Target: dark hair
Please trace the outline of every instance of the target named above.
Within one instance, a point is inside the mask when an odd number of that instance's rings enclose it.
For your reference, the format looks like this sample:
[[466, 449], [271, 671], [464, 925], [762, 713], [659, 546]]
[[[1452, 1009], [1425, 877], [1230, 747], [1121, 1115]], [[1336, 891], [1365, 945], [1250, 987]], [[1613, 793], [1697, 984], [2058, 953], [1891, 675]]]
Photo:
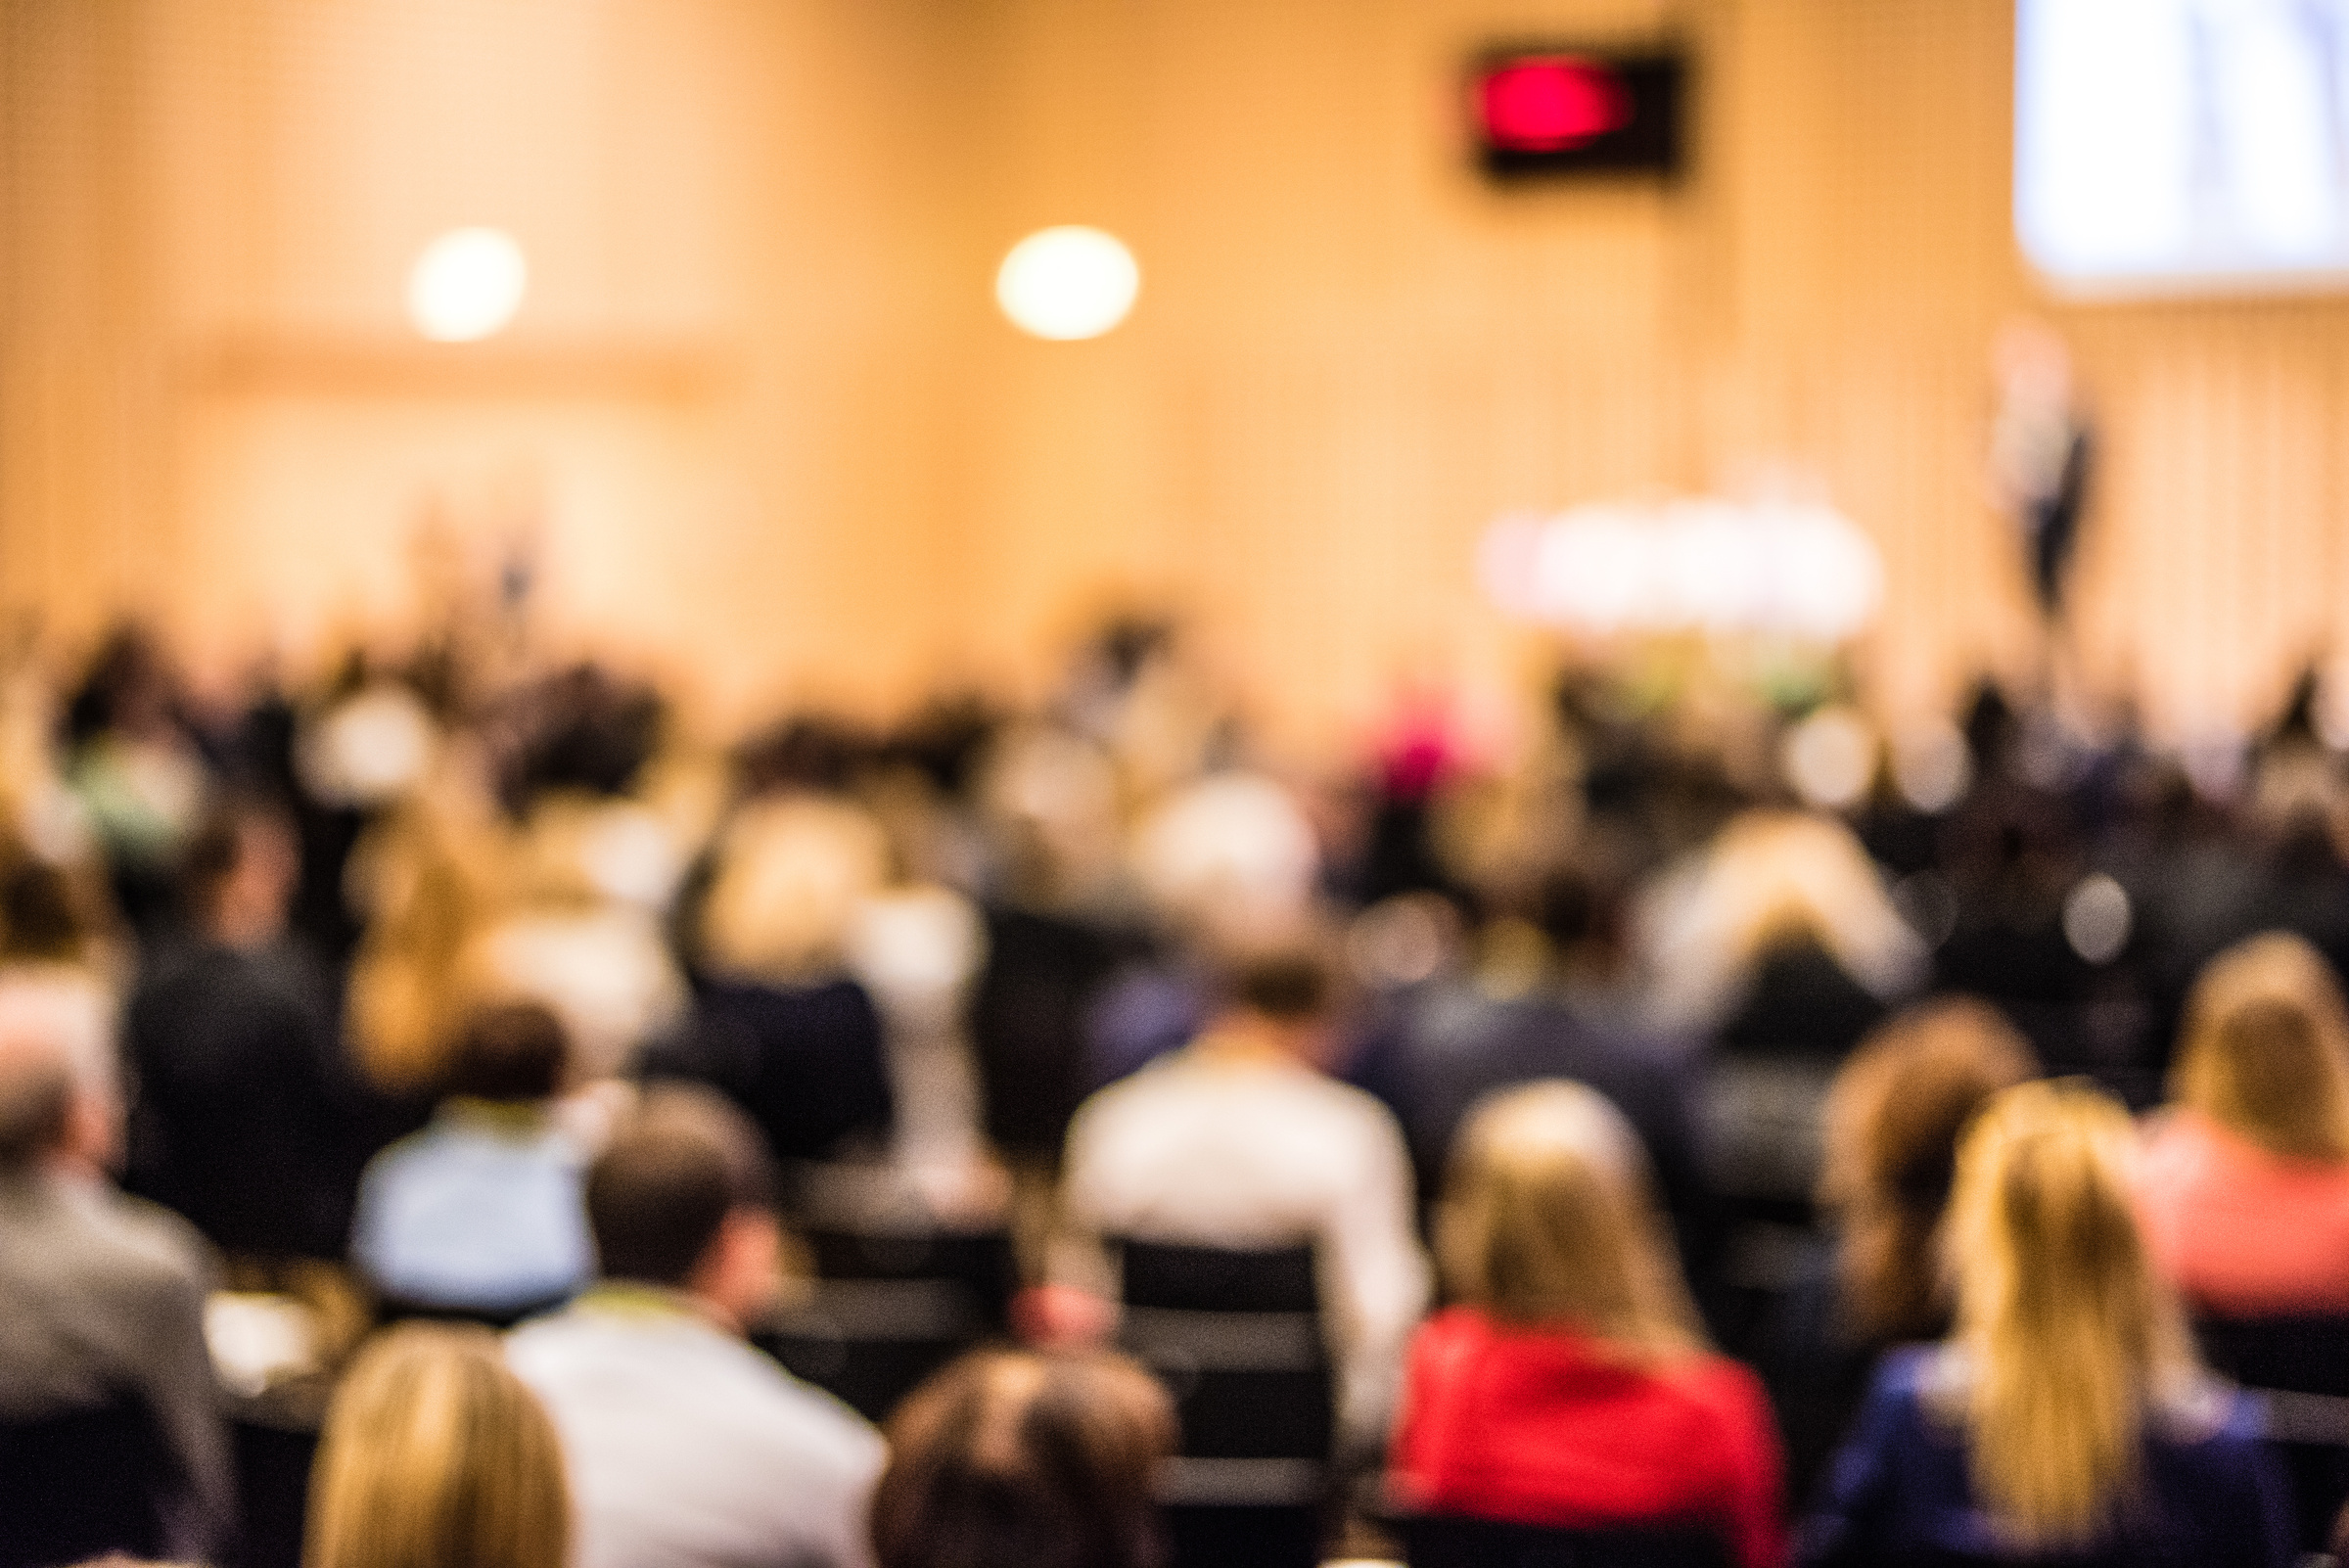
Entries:
[[668, 1286], [683, 1286], [710, 1247], [728, 1214], [739, 1208], [766, 1208], [772, 1201], [766, 1151], [756, 1129], [738, 1111], [706, 1090], [668, 1086], [654, 1092], [590, 1166], [585, 1194], [586, 1209], [603, 1277]]
[[185, 844], [179, 861], [182, 895], [190, 911], [201, 912], [209, 906], [217, 890], [237, 869], [243, 851], [241, 814], [233, 808], [223, 808], [208, 815]]
[[1066, 1357], [1012, 1350], [981, 1350], [959, 1359], [909, 1395], [888, 1424], [890, 1460], [876, 1487], [871, 1513], [874, 1550], [880, 1568], [1154, 1568], [1166, 1557], [1152, 1489], [1155, 1468], [1174, 1444], [1174, 1424], [1169, 1400], [1154, 1379], [1131, 1362], [1114, 1356]]
[[561, 1085], [570, 1050], [568, 1037], [560, 1018], [545, 1005], [530, 1000], [483, 1006], [467, 1019], [456, 1045], [448, 1087], [451, 1093], [496, 1102], [541, 1101], [553, 1096]]
[[21, 855], [0, 874], [0, 945], [10, 957], [71, 961], [81, 960], [87, 934], [69, 880], [62, 869], [29, 854]]
[[281, 807], [255, 795], [228, 798], [208, 812], [181, 851], [178, 862], [181, 896], [187, 912], [198, 918], [207, 918], [223, 885], [239, 870], [251, 849], [248, 836], [257, 829], [272, 830], [284, 835], [290, 845], [299, 846], [291, 821]]
[[1234, 965], [1231, 976], [1231, 999], [1241, 1007], [1280, 1022], [1299, 1023], [1320, 1019], [1330, 1008], [1336, 984], [1329, 964], [1316, 949], [1302, 945], [1269, 949], [1245, 956]]
[[1933, 1243], [1954, 1185], [1958, 1144], [1983, 1106], [2002, 1089], [2037, 1076], [2039, 1067], [2029, 1045], [1997, 1009], [1976, 998], [1953, 995], [1907, 1010], [1873, 1032], [1837, 1073], [1824, 1110], [1825, 1165], [1820, 1193], [1839, 1221], [1838, 1272], [1843, 1303], [1862, 1338], [1876, 1343], [1941, 1336], [1949, 1319]]

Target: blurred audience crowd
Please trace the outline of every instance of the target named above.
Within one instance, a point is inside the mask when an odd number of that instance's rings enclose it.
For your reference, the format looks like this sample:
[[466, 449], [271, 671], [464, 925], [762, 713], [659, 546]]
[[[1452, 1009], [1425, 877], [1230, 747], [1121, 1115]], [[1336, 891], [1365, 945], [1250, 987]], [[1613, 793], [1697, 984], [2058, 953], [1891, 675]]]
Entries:
[[[1676, 1541], [1738, 1566], [1916, 1560], [2284, 1564], [2326, 1545], [2349, 1473], [2312, 1400], [2349, 1388], [2349, 768], [2308, 681], [2262, 737], [2180, 757], [2120, 724], [2094, 741], [1986, 684], [1958, 720], [1880, 734], [1853, 709], [1565, 675], [1504, 763], [1417, 701], [1344, 772], [1302, 775], [1267, 757], [1169, 625], [1112, 624], [1038, 707], [942, 693], [891, 728], [800, 713], [720, 751], [694, 745], [656, 687], [600, 666], [492, 675], [456, 638], [396, 663], [356, 655], [319, 688], [199, 703], [152, 638], [120, 632], [69, 682], [20, 662], [0, 696], [0, 1568], [118, 1549], [253, 1565], [1103, 1565], [1291, 1562], [1401, 1544], [1414, 1562], [1502, 1561], [1468, 1526]], [[24, 1525], [89, 1465], [155, 1483], [86, 1518]]]

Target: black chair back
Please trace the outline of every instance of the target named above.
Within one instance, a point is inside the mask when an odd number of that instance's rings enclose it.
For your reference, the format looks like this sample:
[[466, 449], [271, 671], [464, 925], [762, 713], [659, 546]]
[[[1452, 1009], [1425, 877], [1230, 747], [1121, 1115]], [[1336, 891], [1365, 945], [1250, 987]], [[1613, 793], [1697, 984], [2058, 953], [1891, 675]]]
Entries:
[[2248, 1388], [2287, 1390], [2295, 1393], [2349, 1397], [2349, 1316], [2294, 1316], [2258, 1319], [2201, 1317], [2194, 1327], [2208, 1364]]
[[300, 1568], [305, 1539], [309, 1483], [320, 1435], [314, 1427], [285, 1426], [242, 1417], [232, 1420], [230, 1431], [237, 1478], [242, 1530], [237, 1549], [230, 1559], [236, 1568]]
[[29, 1421], [0, 1422], [0, 1568], [51, 1568], [117, 1551], [136, 1557], [159, 1557], [165, 1547], [163, 1506], [179, 1471], [144, 1403], [125, 1395], [104, 1406]]
[[503, 1332], [530, 1318], [560, 1310], [571, 1298], [559, 1296], [517, 1306], [495, 1308], [427, 1303], [387, 1296], [379, 1299], [376, 1305], [376, 1321], [382, 1326], [410, 1321], [477, 1325]]
[[1718, 1533], [1699, 1529], [1662, 1528], [1583, 1530], [1553, 1528], [1444, 1515], [1418, 1515], [1390, 1521], [1405, 1542], [1405, 1559], [1410, 1568], [1732, 1568], [1727, 1543]]
[[2289, 1480], [2300, 1545], [2312, 1553], [2328, 1546], [2333, 1523], [2349, 1500], [2349, 1409], [2330, 1403], [2349, 1399], [2349, 1317], [2316, 1315], [2254, 1319], [2203, 1317], [2195, 1325], [2204, 1358], [2213, 1368], [2235, 1380], [2260, 1400], [2268, 1414], [2269, 1438], [2281, 1458]]
[[1330, 1460], [1335, 1437], [1334, 1376], [1322, 1335], [1313, 1251], [1310, 1245], [1251, 1251], [1130, 1240], [1116, 1243], [1122, 1273], [1121, 1346], [1160, 1377], [1175, 1401], [1181, 1432], [1178, 1453], [1164, 1469], [1160, 1488], [1178, 1568], [1293, 1568], [1317, 1561], [1331, 1484]]
[[835, 1395], [871, 1420], [883, 1421], [903, 1396], [968, 1347], [1002, 1332], [1015, 1274], [1008, 1232], [956, 1232], [904, 1229], [852, 1229], [835, 1226], [802, 1232], [817, 1275], [808, 1294], [753, 1336], [757, 1343], [795, 1375]]

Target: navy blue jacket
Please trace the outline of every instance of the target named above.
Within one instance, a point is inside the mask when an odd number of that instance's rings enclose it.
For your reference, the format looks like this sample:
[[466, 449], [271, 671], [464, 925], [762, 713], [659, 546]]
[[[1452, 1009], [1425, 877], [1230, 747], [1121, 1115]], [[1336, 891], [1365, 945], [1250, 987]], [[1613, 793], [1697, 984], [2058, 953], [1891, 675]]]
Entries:
[[1950, 1565], [2026, 1562], [2086, 1568], [2288, 1568], [2297, 1560], [2282, 1473], [2253, 1431], [2250, 1406], [2236, 1399], [2217, 1428], [2188, 1438], [2150, 1432], [2145, 1445], [2143, 1491], [2104, 1540], [2085, 1550], [2032, 1558], [2002, 1552], [1992, 1522], [1971, 1496], [1963, 1434], [1926, 1407], [1926, 1394], [1941, 1351], [1923, 1346], [1890, 1354], [1881, 1365], [1849, 1443], [1834, 1463], [1821, 1508], [1804, 1525], [1797, 1559], [1808, 1568], [1885, 1564]]

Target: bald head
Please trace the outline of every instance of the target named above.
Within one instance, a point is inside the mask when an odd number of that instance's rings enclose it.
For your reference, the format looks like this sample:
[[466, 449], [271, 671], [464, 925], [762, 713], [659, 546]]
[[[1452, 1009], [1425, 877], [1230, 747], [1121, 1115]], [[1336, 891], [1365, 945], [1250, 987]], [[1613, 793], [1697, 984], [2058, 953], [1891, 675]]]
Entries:
[[119, 1118], [114, 1067], [111, 1012], [102, 992], [80, 984], [12, 981], [0, 983], [0, 1167], [19, 1167], [52, 1157], [75, 1159], [97, 1168], [112, 1164], [118, 1143]]

